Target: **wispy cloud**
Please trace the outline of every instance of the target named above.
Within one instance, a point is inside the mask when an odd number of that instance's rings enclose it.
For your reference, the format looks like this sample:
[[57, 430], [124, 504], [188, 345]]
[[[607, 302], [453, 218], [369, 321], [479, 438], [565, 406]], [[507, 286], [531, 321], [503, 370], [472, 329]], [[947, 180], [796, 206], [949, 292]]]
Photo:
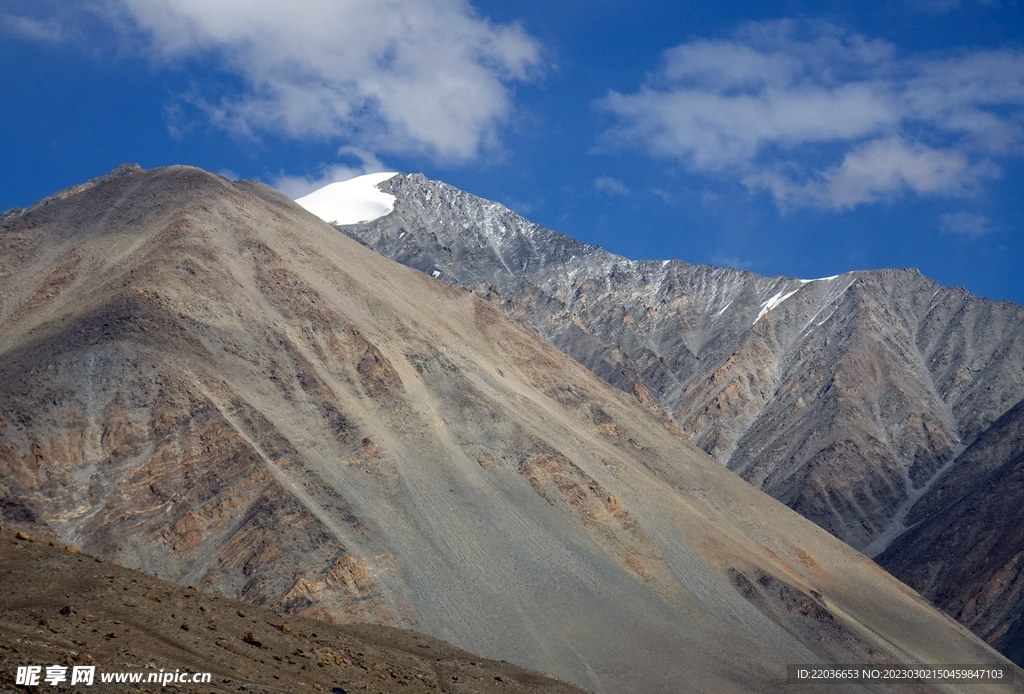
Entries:
[[[963, 4], [961, 0], [905, 0], [908, 5], [916, 9], [932, 13], [945, 13], [960, 8]], [[999, 5], [999, 0], [975, 0], [974, 4], [993, 7]]]
[[958, 212], [954, 213], [944, 213], [939, 216], [939, 226], [941, 233], [961, 235], [974, 239], [990, 234], [993, 230], [991, 221], [987, 216], [965, 212]]
[[736, 177], [753, 190], [767, 190], [782, 211], [799, 206], [845, 209], [905, 194], [960, 196], [975, 192], [987, 178], [999, 175], [998, 159], [1020, 154], [1024, 140], [1024, 52], [1008, 50], [977, 52], [942, 58], [902, 58], [893, 44], [842, 31], [824, 23], [782, 21], [748, 25], [729, 40], [696, 40], [666, 51], [660, 70], [633, 94], [609, 93], [601, 104], [617, 121], [605, 134], [606, 144], [643, 148], [653, 154], [678, 158], [690, 169]]
[[961, 5], [961, 0], [906, 0], [906, 3], [912, 8], [927, 12], [936, 13], [945, 13], [957, 8]]
[[67, 37], [69, 32], [64, 23], [54, 18], [42, 20], [8, 13], [0, 13], [0, 34], [42, 43], [55, 44], [64, 41]]
[[715, 253], [711, 259], [711, 263], [717, 266], [748, 270], [753, 267], [753, 262], [749, 260], [733, 255], [728, 255], [721, 253]]
[[605, 175], [599, 177], [594, 180], [594, 187], [597, 191], [614, 196], [620, 196], [629, 194], [629, 189], [622, 181], [610, 176]]
[[482, 17], [465, 0], [297, 0], [285, 4], [277, 0], [102, 0], [113, 25], [131, 28], [154, 59], [173, 65], [212, 60], [217, 67], [240, 77], [245, 87], [232, 93], [202, 93], [194, 100], [217, 125], [248, 136], [271, 133], [299, 138], [337, 138], [377, 152], [412, 152], [447, 161], [466, 161], [497, 145], [499, 128], [512, 114], [511, 84], [535, 78], [541, 66], [541, 47], [517, 24], [496, 24]]
[[341, 158], [352, 160], [352, 164], [336, 163], [322, 165], [316, 175], [310, 176], [280, 175], [272, 181], [271, 185], [293, 199], [297, 199], [334, 182], [345, 181], [365, 174], [381, 172], [388, 170], [377, 157], [368, 151], [351, 146], [341, 147], [338, 153]]

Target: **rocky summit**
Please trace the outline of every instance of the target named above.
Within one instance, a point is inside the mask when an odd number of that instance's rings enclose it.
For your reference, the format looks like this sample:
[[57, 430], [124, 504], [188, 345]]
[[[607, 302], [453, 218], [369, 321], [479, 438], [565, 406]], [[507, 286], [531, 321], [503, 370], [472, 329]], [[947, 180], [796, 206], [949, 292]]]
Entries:
[[[373, 250], [485, 298], [616, 387], [666, 411], [695, 444], [749, 482], [853, 546], [873, 556], [988, 639], [1020, 654], [1024, 588], [1019, 513], [1013, 512], [1021, 485], [998, 492], [1007, 511], [980, 518], [967, 513], [963, 497], [1012, 461], [1013, 439], [1004, 420], [1024, 403], [1024, 306], [976, 298], [964, 290], [943, 287], [914, 270], [858, 271], [821, 279], [766, 277], [738, 270], [672, 261], [633, 261], [533, 224], [503, 206], [418, 175], [396, 175], [378, 186], [395, 197], [393, 212], [370, 222], [337, 227]], [[937, 559], [929, 538], [940, 531], [960, 538]], [[980, 534], [1000, 549], [982, 560], [973, 549]]]
[[[785, 688], [787, 663], [1007, 663], [997, 652], [858, 552], [736, 476], [697, 447], [665, 412], [609, 385], [505, 314], [501, 301], [489, 301], [383, 258], [261, 184], [229, 181], [194, 168], [126, 171], [4, 217], [0, 230], [0, 507], [3, 518], [114, 563], [294, 616], [414, 628], [485, 657], [546, 672], [595, 692], [774, 692]], [[840, 683], [796, 686], [801, 691], [865, 691], [864, 685]], [[926, 683], [906, 682], [874, 691], [930, 691]], [[840, 285], [813, 283], [812, 294], [838, 292]]]

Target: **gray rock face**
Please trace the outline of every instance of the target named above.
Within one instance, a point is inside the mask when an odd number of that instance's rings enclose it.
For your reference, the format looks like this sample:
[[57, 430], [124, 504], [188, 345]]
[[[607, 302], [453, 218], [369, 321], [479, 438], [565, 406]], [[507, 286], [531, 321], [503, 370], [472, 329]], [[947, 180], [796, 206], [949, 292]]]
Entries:
[[1021, 509], [1024, 505], [1024, 400], [1000, 418], [960, 454], [944, 476], [912, 507], [905, 521], [913, 527], [894, 541], [876, 561], [1019, 663], [1024, 661], [1024, 602], [1024, 526], [1021, 522]]
[[669, 411], [697, 445], [754, 484], [857, 548], [878, 552], [903, 528], [902, 517], [958, 453], [1024, 396], [1024, 307], [980, 299], [963, 290], [942, 287], [914, 270], [859, 272], [810, 281], [672, 261], [632, 261], [533, 224], [501, 205], [417, 175], [399, 176], [380, 185], [398, 198], [393, 213], [376, 221], [338, 228], [383, 255], [490, 299], [608, 382]]

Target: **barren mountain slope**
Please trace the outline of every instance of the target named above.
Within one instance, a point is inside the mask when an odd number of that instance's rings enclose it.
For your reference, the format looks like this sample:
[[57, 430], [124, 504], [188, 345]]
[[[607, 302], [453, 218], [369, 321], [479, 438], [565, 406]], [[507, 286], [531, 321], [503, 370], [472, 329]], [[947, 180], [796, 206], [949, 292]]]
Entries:
[[631, 261], [533, 224], [500, 205], [418, 175], [398, 175], [378, 186], [396, 196], [394, 212], [372, 222], [341, 227], [342, 231], [384, 255], [490, 299], [611, 384], [657, 403], [672, 414], [694, 443], [746, 479], [855, 547], [877, 552], [902, 529], [901, 517], [959, 451], [1024, 396], [1024, 307], [976, 298], [961, 289], [943, 288], [913, 270], [860, 272], [810, 281], [669, 261]]
[[707, 691], [778, 691], [788, 662], [1001, 663], [994, 651], [855, 551], [755, 489], [689, 444], [671, 421], [608, 386], [489, 303], [370, 253], [264, 185], [231, 182], [196, 169], [174, 167], [150, 172], [129, 172], [7, 218], [0, 227], [0, 487], [3, 517], [50, 531], [89, 552], [172, 579], [306, 616], [408, 626], [480, 653], [553, 673], [598, 692]]

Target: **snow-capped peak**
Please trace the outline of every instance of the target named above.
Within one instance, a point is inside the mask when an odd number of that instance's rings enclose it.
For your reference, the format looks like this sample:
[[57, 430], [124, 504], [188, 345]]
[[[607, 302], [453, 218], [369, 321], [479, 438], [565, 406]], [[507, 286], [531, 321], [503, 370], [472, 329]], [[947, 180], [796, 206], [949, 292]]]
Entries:
[[377, 189], [377, 185], [395, 176], [398, 172], [380, 172], [364, 175], [344, 181], [332, 183], [296, 200], [299, 205], [328, 223], [341, 224], [353, 224], [375, 220], [388, 214], [393, 210], [395, 196], [383, 192]]

